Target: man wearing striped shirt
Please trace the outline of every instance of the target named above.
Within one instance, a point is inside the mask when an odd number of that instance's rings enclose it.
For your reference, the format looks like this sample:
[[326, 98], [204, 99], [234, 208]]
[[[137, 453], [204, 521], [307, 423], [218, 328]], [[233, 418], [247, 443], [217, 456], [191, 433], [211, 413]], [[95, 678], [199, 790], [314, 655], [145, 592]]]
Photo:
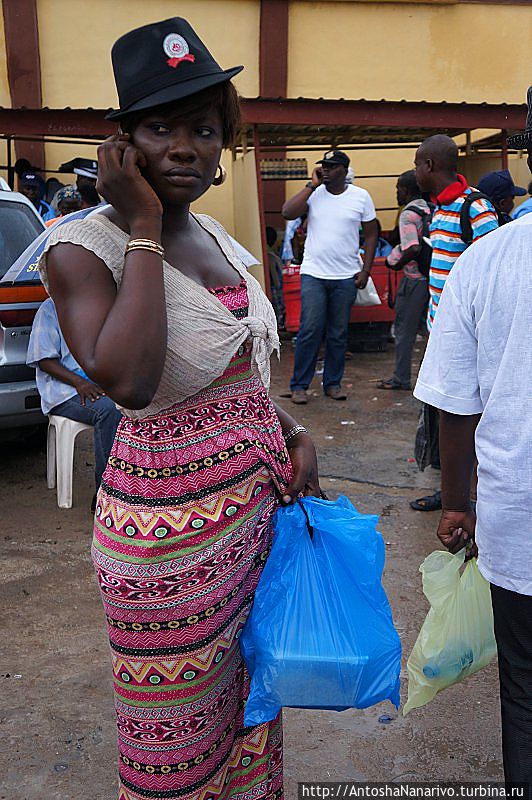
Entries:
[[[445, 282], [456, 260], [469, 244], [462, 238], [463, 234], [460, 221], [462, 207], [468, 195], [475, 191], [457, 171], [458, 163], [458, 147], [450, 137], [443, 135], [436, 135], [425, 139], [418, 149], [415, 156], [416, 178], [422, 192], [429, 193], [436, 207], [431, 226], [431, 242], [434, 249], [430, 269], [429, 288], [430, 296], [427, 323], [430, 332], [436, 311]], [[472, 201], [468, 210], [473, 242], [498, 227], [498, 219], [494, 208], [489, 201], [482, 199]]]
[[[445, 135], [434, 135], [424, 140], [416, 152], [415, 160], [416, 180], [422, 192], [429, 194], [435, 206], [430, 232], [431, 242], [433, 250], [429, 276], [429, 306], [427, 318], [427, 326], [430, 333], [446, 279], [459, 256], [469, 245], [498, 227], [498, 219], [493, 205], [486, 199], [467, 200], [468, 195], [477, 190], [469, 185], [464, 177], [458, 173], [458, 147], [452, 139]], [[441, 509], [441, 491], [409, 503], [414, 510], [429, 511]], [[465, 202], [469, 205], [467, 216], [469, 231], [462, 230], [461, 213]], [[439, 454], [433, 454], [432, 464], [439, 460]]]

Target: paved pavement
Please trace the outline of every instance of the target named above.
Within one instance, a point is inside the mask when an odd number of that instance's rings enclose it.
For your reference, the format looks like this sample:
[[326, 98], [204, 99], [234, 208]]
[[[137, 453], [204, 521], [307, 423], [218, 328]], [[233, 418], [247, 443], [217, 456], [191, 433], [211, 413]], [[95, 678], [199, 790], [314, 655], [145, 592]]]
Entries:
[[[90, 559], [92, 450], [86, 434], [76, 452], [73, 509], [58, 510], [53, 492], [46, 490], [44, 448], [38, 443], [0, 445], [0, 476], [2, 484], [0, 554], [0, 598], [2, 617], [0, 728], [0, 800], [113, 800], [116, 796], [116, 753], [108, 650], [101, 606]], [[417, 404], [407, 392], [381, 392], [375, 388], [377, 379], [390, 376], [393, 353], [383, 354], [354, 354], [347, 364], [345, 383], [351, 398], [344, 404], [322, 397], [317, 376], [307, 407], [295, 409], [288, 400], [281, 400], [314, 435], [319, 455], [323, 486], [332, 498], [344, 492], [361, 511], [379, 514], [387, 555], [384, 582], [407, 657], [427, 611], [417, 567], [437, 545], [434, 533], [438, 515], [411, 512], [407, 501], [436, 487], [439, 475], [430, 469], [421, 475], [412, 461], [412, 447], [417, 418]], [[292, 710], [284, 711], [286, 788], [288, 800], [296, 800], [298, 780], [498, 780], [502, 778], [496, 665], [491, 665], [463, 684], [447, 690], [426, 707], [382, 725], [378, 717], [391, 711], [384, 705], [361, 711], [336, 712]], [[271, 393], [276, 400], [289, 381], [292, 353], [287, 343], [281, 364], [275, 367]]]

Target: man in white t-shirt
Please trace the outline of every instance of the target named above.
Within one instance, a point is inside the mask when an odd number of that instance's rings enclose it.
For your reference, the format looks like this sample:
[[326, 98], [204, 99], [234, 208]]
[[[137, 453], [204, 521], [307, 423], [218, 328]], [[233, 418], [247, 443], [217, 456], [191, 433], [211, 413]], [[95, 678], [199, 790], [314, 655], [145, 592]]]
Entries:
[[[346, 181], [350, 158], [340, 150], [329, 150], [318, 164], [305, 188], [284, 204], [281, 214], [290, 221], [307, 213], [307, 235], [301, 269], [301, 318], [295, 353], [294, 370], [290, 386], [292, 403], [301, 404], [308, 402], [306, 392], [312, 380], [321, 343], [325, 336], [325, 355], [323, 379], [324, 394], [336, 400], [345, 400], [347, 396], [340, 386], [344, 370], [350, 312], [358, 290], [366, 287], [379, 237], [374, 204], [368, 192]], [[359, 230], [362, 225], [365, 242], [363, 267], [359, 255]]]
[[[532, 327], [532, 215], [527, 215], [488, 234], [468, 248], [458, 259], [446, 281], [414, 394], [418, 399], [440, 409], [440, 453], [442, 476], [442, 513], [437, 532], [442, 543], [453, 552], [459, 551], [469, 539], [475, 537], [479, 570], [490, 583], [499, 661], [504, 766], [506, 781], [528, 783], [532, 788], [532, 349], [530, 338]], [[478, 492], [475, 516], [470, 504], [470, 486], [476, 453], [478, 461]], [[529, 165], [532, 171], [532, 124], [529, 144]], [[530, 95], [532, 123], [532, 86]]]

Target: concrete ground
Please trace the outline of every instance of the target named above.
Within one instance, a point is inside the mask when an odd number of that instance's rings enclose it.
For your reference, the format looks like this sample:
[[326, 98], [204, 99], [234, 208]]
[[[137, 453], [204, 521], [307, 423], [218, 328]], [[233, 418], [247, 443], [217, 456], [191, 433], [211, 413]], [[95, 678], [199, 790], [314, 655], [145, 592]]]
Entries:
[[[84, 434], [76, 451], [73, 509], [60, 510], [45, 481], [45, 455], [42, 442], [0, 444], [0, 478], [2, 486], [0, 600], [2, 616], [0, 739], [0, 800], [113, 800], [116, 796], [116, 753], [109, 660], [102, 609], [90, 559], [92, 468], [91, 439]], [[408, 501], [435, 488], [439, 474], [429, 469], [421, 475], [411, 460], [418, 405], [408, 392], [381, 392], [374, 387], [378, 379], [392, 374], [393, 351], [385, 354], [354, 354], [347, 362], [344, 384], [351, 396], [346, 404], [323, 398], [316, 376], [308, 406], [297, 409], [287, 400], [280, 401], [311, 431], [317, 445], [323, 486], [332, 498], [344, 492], [361, 511], [380, 514], [379, 528], [386, 542], [385, 585], [404, 650], [402, 701], [406, 701], [406, 660], [428, 609], [417, 568], [426, 555], [439, 546], [434, 534], [438, 515], [410, 511]], [[288, 800], [296, 800], [298, 780], [446, 780], [477, 781], [502, 779], [497, 673], [494, 663], [462, 684], [448, 689], [427, 706], [383, 725], [378, 718], [392, 710], [386, 704], [363, 711], [328, 712], [287, 709], [284, 713], [286, 787]], [[272, 394], [275, 400], [288, 384], [292, 358], [291, 345], [286, 343], [281, 365], [274, 368]]]

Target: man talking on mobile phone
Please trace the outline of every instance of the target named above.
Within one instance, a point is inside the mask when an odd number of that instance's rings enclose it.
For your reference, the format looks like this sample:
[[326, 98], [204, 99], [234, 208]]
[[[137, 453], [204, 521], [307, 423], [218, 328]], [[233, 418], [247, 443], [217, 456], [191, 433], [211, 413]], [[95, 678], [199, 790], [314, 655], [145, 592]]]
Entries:
[[[307, 236], [301, 270], [301, 322], [296, 344], [294, 370], [290, 386], [292, 403], [307, 404], [307, 390], [312, 380], [321, 343], [325, 336], [325, 350], [323, 388], [325, 395], [335, 400], [346, 400], [347, 396], [341, 387], [344, 368], [350, 314], [358, 289], [363, 289], [367, 284], [378, 240], [378, 229], [374, 204], [367, 191], [346, 182], [350, 160], [346, 153], [339, 150], [329, 150], [322, 158], [313, 172], [311, 179], [301, 191], [285, 203], [282, 209], [283, 216], [290, 220], [308, 214]], [[362, 267], [359, 252], [359, 234], [361, 225], [364, 233], [365, 245]]]

